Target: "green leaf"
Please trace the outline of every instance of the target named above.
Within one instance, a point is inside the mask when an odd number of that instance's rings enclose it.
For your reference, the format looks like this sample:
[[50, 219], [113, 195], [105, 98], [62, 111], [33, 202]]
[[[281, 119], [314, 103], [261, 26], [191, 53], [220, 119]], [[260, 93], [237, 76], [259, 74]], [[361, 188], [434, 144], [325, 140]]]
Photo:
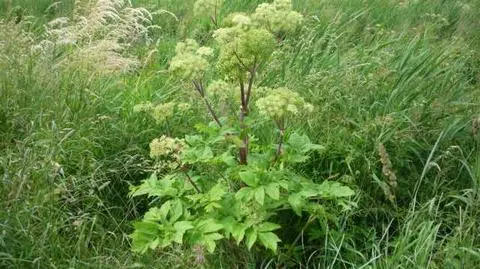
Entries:
[[207, 161], [211, 160], [214, 156], [214, 155], [210, 147], [205, 147], [201, 153], [199, 152], [197, 156], [199, 160], [203, 161]]
[[277, 248], [277, 243], [281, 241], [276, 234], [275, 234], [271, 232], [266, 232], [262, 233], [259, 233], [258, 236], [259, 241], [268, 249], [270, 249], [275, 252], [276, 252]]
[[218, 240], [222, 239], [223, 237], [221, 234], [217, 233], [211, 233], [203, 236], [203, 240], [202, 240], [209, 253], [213, 253], [215, 251], [216, 245], [215, 241]]
[[288, 161], [295, 163], [300, 163], [305, 161], [309, 159], [308, 152], [317, 150], [323, 150], [324, 148], [323, 146], [311, 143], [310, 139], [305, 135], [301, 135], [297, 133], [294, 133], [289, 136], [287, 143]]
[[228, 239], [230, 235], [231, 234], [233, 233], [234, 226], [236, 223], [235, 219], [233, 217], [229, 216], [222, 219], [220, 222], [223, 227], [224, 233], [225, 234]]
[[165, 217], [162, 213], [158, 207], [152, 207], [146, 212], [143, 219], [146, 221], [160, 221], [165, 219]]
[[163, 178], [159, 180], [154, 172], [149, 178], [143, 181], [141, 185], [131, 188], [130, 195], [133, 197], [148, 194], [149, 197], [154, 196], [161, 197], [168, 196], [173, 197], [178, 194], [178, 190], [172, 186], [175, 182], [174, 175], [168, 175]]
[[176, 232], [174, 234], [172, 240], [177, 243], [182, 244], [183, 242], [183, 237], [186, 231], [191, 229], [194, 227], [190, 221], [179, 221], [174, 224], [174, 226], [173, 226]]
[[209, 190], [208, 195], [209, 193], [209, 200], [212, 201], [220, 201], [226, 192], [226, 188], [224, 184], [220, 183], [219, 183], [217, 184]]
[[225, 163], [227, 166], [232, 167], [236, 165], [237, 163], [237, 162], [234, 156], [231, 155], [230, 152], [226, 152], [219, 156], [219, 157], [223, 163]]
[[279, 184], [277, 183], [270, 183], [265, 187], [265, 191], [268, 196], [275, 200], [278, 200], [280, 197]]
[[179, 219], [182, 215], [183, 214], [183, 210], [182, 201], [179, 199], [177, 199], [172, 202], [171, 212], [171, 216], [170, 221], [174, 222]]
[[219, 223], [218, 223], [213, 219], [209, 218], [211, 219], [204, 220], [199, 222], [198, 227], [203, 233], [208, 233], [215, 232], [222, 229], [223, 227], [223, 225]]
[[235, 194], [235, 197], [237, 200], [246, 202], [252, 200], [253, 196], [254, 198], [255, 191], [256, 190], [251, 187], [245, 187], [241, 189]]
[[132, 239], [132, 247], [133, 251], [137, 252], [142, 253], [146, 252], [149, 248], [156, 248], [159, 242], [158, 237], [160, 230], [160, 225], [156, 223], [142, 221], [134, 223], [135, 230], [130, 236]]
[[317, 190], [319, 195], [324, 198], [328, 198], [347, 197], [352, 196], [356, 193], [353, 190], [346, 186], [345, 186], [338, 182], [332, 181], [324, 181], [322, 184], [318, 185]]
[[232, 234], [233, 237], [236, 241], [238, 245], [243, 239], [245, 235], [245, 230], [246, 232], [247, 227], [245, 224], [241, 223], [237, 223], [233, 225]]
[[302, 209], [305, 203], [305, 201], [303, 197], [298, 193], [293, 194], [289, 195], [288, 200], [289, 203], [294, 211], [297, 215], [301, 216]]
[[254, 193], [255, 199], [260, 205], [262, 205], [264, 204], [265, 191], [264, 187], [260, 187], [256, 189], [255, 190], [255, 195]]
[[168, 214], [171, 208], [171, 201], [169, 200], [162, 204], [159, 210], [159, 215], [160, 213], [161, 220], [166, 220]]
[[179, 221], [174, 224], [174, 229], [177, 231], [186, 231], [191, 229], [194, 228], [191, 221]]
[[254, 172], [250, 171], [246, 171], [244, 172], [240, 172], [239, 175], [241, 180], [246, 184], [251, 187], [255, 187], [258, 186], [259, 179], [257, 175]]
[[269, 222], [263, 222], [265, 223], [261, 223], [258, 227], [258, 231], [261, 232], [270, 232], [275, 230], [281, 228], [281, 226], [277, 224]]
[[250, 250], [255, 242], [256, 242], [257, 238], [257, 231], [255, 229], [251, 228], [246, 231], [246, 243], [248, 250]]

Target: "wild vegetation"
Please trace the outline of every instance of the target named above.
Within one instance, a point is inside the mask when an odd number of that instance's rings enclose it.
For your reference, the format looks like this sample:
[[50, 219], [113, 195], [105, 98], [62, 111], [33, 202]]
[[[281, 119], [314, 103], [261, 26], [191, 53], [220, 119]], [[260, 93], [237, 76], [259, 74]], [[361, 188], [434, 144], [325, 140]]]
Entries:
[[280, 0], [268, 1], [246, 0], [94, 0], [90, 1], [10, 0], [0, 2], [0, 257], [0, 268], [439, 268], [476, 268], [480, 262], [480, 34], [480, 2], [473, 0], [436, 1], [394, 0]]

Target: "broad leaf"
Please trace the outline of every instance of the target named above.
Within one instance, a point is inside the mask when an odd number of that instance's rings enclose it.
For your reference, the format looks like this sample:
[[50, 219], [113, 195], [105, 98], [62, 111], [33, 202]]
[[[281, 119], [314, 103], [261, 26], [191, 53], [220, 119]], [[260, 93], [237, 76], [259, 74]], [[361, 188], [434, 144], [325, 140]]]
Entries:
[[170, 215], [171, 213], [170, 221], [174, 222], [179, 219], [182, 215], [183, 214], [183, 210], [182, 201], [179, 199], [177, 199], [172, 202], [171, 211]]
[[232, 234], [233, 237], [236, 241], [238, 245], [243, 239], [245, 235], [245, 230], [246, 232], [247, 227], [245, 224], [239, 223], [237, 223], [233, 225]]
[[270, 197], [275, 200], [278, 200], [280, 197], [279, 184], [275, 183], [271, 183], [266, 186], [265, 187], [265, 193]]
[[201, 221], [200, 221], [197, 227], [204, 233], [208, 233], [215, 232], [222, 229], [223, 227], [223, 225], [219, 223], [218, 223], [213, 219], [209, 219]]
[[237, 200], [246, 202], [252, 200], [254, 195], [255, 191], [256, 190], [251, 187], [245, 187], [241, 189], [235, 194], [235, 197]]
[[276, 234], [275, 234], [271, 232], [266, 232], [262, 233], [258, 233], [258, 238], [261, 243], [267, 248], [272, 250], [272, 251], [276, 252], [277, 248], [277, 243], [281, 241]]
[[258, 186], [259, 179], [257, 175], [254, 172], [250, 171], [246, 171], [244, 172], [240, 172], [239, 175], [241, 180], [246, 184], [251, 187], [255, 187]]
[[216, 247], [216, 242], [214, 241], [222, 239], [223, 237], [221, 234], [217, 233], [212, 233], [204, 235], [203, 240], [202, 240], [209, 253], [213, 253], [214, 252]]
[[255, 242], [256, 242], [257, 238], [257, 231], [255, 229], [251, 228], [246, 231], [246, 243], [248, 250], [250, 250]]
[[298, 193], [293, 194], [289, 195], [288, 200], [289, 203], [296, 214], [300, 216], [302, 211], [302, 209], [305, 203], [304, 197], [300, 194]]
[[324, 181], [322, 184], [318, 185], [317, 190], [319, 195], [324, 198], [349, 197], [355, 194], [353, 190], [346, 186], [345, 186], [338, 182], [332, 181]]
[[265, 191], [264, 187], [257, 187], [259, 188], [255, 189], [255, 195], [254, 193], [255, 199], [260, 205], [262, 205], [264, 204], [265, 193]]
[[270, 232], [275, 230], [281, 228], [281, 226], [277, 224], [269, 222], [265, 222], [258, 225], [258, 231], [261, 232]]

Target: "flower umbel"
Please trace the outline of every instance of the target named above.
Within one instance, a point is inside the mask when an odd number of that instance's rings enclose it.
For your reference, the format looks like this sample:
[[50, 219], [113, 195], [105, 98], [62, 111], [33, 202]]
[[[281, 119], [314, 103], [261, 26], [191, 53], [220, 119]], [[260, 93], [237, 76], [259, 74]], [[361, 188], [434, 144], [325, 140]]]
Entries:
[[176, 47], [176, 54], [171, 61], [169, 70], [175, 74], [181, 79], [188, 81], [189, 80], [196, 80], [201, 79], [204, 75], [209, 66], [207, 59], [213, 55], [213, 49], [206, 47], [200, 47], [196, 41], [188, 38], [185, 42], [179, 42]]
[[284, 87], [273, 89], [268, 90], [268, 95], [264, 97], [257, 100], [256, 105], [258, 109], [259, 113], [269, 117], [275, 120], [280, 120], [284, 118], [289, 115], [296, 115], [303, 112], [311, 112], [314, 106], [307, 102], [296, 92]]
[[303, 16], [299, 13], [292, 10], [292, 5], [291, 0], [275, 0], [272, 4], [266, 3], [260, 4], [257, 8], [255, 12], [252, 17], [256, 23], [265, 27], [271, 31], [275, 33], [290, 33], [297, 29], [303, 20]]
[[150, 142], [150, 157], [152, 158], [165, 156], [163, 157], [171, 157], [181, 152], [182, 149], [184, 148], [185, 144], [182, 140], [165, 136], [166, 135], [164, 135], [159, 138], [156, 138]]

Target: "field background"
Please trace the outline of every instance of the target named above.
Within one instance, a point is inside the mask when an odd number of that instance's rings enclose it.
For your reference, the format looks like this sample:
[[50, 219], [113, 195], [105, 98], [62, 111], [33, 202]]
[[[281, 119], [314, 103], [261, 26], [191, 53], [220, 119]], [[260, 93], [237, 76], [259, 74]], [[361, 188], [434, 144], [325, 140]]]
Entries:
[[[480, 0], [295, 0], [294, 7], [306, 17], [305, 27], [294, 37], [286, 39], [277, 62], [260, 83], [264, 85], [286, 86], [299, 92], [317, 107], [317, 114], [298, 121], [295, 126], [328, 149], [297, 169], [317, 179], [333, 178], [343, 181], [355, 189], [357, 208], [349, 213], [339, 213], [334, 221], [316, 231], [317, 241], [299, 243], [292, 255], [292, 268], [479, 268], [480, 256]], [[70, 68], [53, 68], [56, 62], [47, 63], [29, 55], [30, 47], [41, 40], [45, 23], [62, 16], [72, 16], [74, 1], [34, 0], [0, 0], [0, 268], [193, 268], [191, 252], [180, 247], [139, 256], [131, 252], [129, 237], [132, 221], [140, 218], [147, 205], [145, 201], [128, 198], [128, 187], [145, 178], [149, 166], [148, 143], [166, 130], [146, 116], [133, 113], [133, 106], [141, 102], [168, 100], [179, 88], [164, 72], [178, 42], [188, 37], [208, 41], [208, 22], [192, 18], [192, 0], [135, 0], [132, 5], [153, 11], [166, 10], [172, 13], [158, 12], [153, 21], [161, 28], [152, 30], [150, 43], [140, 43], [130, 48], [129, 54], [148, 61], [134, 72], [107, 76], [82, 70], [81, 66]], [[208, 268], [273, 268], [277, 257], [260, 249], [250, 252], [242, 252], [224, 245], [208, 258]], [[379, 151], [380, 144], [385, 147], [398, 181], [398, 187], [392, 191], [385, 183]], [[251, 11], [262, 1], [244, 0], [227, 0], [222, 12]], [[200, 116], [193, 114], [170, 124], [170, 132], [180, 135], [188, 131]], [[293, 228], [296, 220], [284, 219]]]

